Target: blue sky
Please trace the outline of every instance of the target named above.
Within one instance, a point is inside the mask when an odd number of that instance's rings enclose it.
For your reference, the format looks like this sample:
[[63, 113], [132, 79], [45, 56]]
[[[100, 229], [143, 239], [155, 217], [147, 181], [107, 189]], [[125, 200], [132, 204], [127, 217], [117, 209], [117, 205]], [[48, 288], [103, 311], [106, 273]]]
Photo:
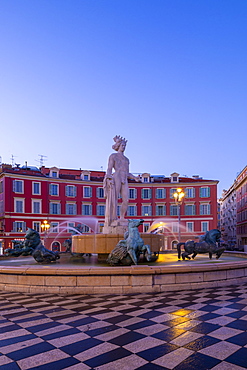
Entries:
[[169, 176], [174, 171], [186, 176], [199, 175], [207, 179], [219, 180], [219, 195], [232, 184], [236, 176], [246, 165], [247, 73], [247, 1], [240, 0], [56, 0], [0, 0], [0, 113], [1, 135], [0, 155], [3, 163], [11, 163], [11, 155], [16, 163], [39, 166], [40, 154], [45, 156], [44, 165], [65, 168], [78, 168], [95, 170], [106, 169], [108, 156], [112, 151], [113, 137], [118, 134], [128, 139], [125, 155], [131, 160], [130, 169], [132, 173], [147, 172]]

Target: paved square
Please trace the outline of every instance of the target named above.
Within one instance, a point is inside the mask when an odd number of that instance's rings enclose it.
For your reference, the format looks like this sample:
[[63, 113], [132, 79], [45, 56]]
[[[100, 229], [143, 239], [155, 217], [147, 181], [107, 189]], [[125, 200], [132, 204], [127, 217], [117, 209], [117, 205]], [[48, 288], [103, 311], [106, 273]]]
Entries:
[[74, 295], [62, 296], [51, 294], [31, 294], [11, 292], [0, 292], [0, 368], [4, 370], [59, 370], [63, 369], [78, 370], [90, 369], [103, 370], [125, 369], [129, 370], [140, 369], [144, 370], [173, 369], [177, 370], [192, 369], [236, 370], [247, 369], [247, 284], [239, 286], [231, 286], [222, 288], [160, 293], [155, 294], [113, 295]]

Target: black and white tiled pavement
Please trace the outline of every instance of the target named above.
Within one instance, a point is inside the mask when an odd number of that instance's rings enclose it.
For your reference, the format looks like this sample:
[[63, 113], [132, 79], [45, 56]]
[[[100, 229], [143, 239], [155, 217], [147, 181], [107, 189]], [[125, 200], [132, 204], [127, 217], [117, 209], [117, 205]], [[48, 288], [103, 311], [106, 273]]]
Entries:
[[0, 370], [29, 370], [33, 369], [46, 370], [68, 369], [73, 370], [95, 369], [102, 370], [130, 370], [134, 369], [149, 370], [167, 369], [184, 370], [193, 369], [236, 370], [247, 369], [247, 284], [243, 285], [212, 289], [152, 294], [118, 295], [78, 295], [60, 296], [52, 294], [35, 294], [0, 292]]

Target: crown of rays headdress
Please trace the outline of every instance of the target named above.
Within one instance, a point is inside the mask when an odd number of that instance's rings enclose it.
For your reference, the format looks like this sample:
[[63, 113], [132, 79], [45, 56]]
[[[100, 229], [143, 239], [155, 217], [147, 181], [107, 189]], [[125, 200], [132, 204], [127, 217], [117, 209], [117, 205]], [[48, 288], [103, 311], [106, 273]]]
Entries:
[[123, 142], [125, 145], [127, 142], [127, 140], [119, 135], [117, 137], [117, 135], [112, 139], [117, 143], [115, 144], [119, 144]]

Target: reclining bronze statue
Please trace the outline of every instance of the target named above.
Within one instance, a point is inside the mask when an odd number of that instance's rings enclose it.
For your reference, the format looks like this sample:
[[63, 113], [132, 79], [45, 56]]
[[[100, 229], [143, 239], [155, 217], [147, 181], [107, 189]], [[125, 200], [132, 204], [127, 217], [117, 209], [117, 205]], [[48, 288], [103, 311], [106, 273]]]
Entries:
[[149, 245], [144, 245], [144, 242], [139, 233], [138, 228], [144, 221], [143, 219], [132, 219], [128, 221], [128, 229], [124, 235], [124, 240], [120, 240], [115, 248], [112, 250], [107, 259], [107, 263], [111, 265], [115, 265], [119, 264], [126, 265], [137, 264], [139, 260], [141, 254], [143, 254], [147, 260], [147, 261], [151, 261], [152, 257], [152, 253]]
[[[186, 242], [182, 242], [177, 244], [178, 258], [179, 260], [182, 256], [183, 261], [185, 258], [190, 259], [194, 259], [198, 253], [209, 253], [209, 258], [211, 259], [213, 254], [216, 254], [216, 259], [220, 258], [221, 254], [225, 251], [225, 247], [221, 245], [221, 234], [220, 230], [216, 229], [212, 229], [212, 230], [207, 231], [205, 235], [200, 236], [199, 241], [200, 242], [196, 242], [192, 240]], [[182, 254], [181, 249], [183, 245], [185, 250]]]
[[29, 227], [26, 233], [24, 242], [20, 241], [14, 241], [14, 248], [12, 249], [10, 248], [5, 250], [5, 255], [15, 257], [32, 255], [35, 260], [40, 263], [46, 263], [55, 262], [60, 257], [57, 251], [54, 252], [45, 248], [41, 241], [40, 236], [38, 232], [30, 228]]

